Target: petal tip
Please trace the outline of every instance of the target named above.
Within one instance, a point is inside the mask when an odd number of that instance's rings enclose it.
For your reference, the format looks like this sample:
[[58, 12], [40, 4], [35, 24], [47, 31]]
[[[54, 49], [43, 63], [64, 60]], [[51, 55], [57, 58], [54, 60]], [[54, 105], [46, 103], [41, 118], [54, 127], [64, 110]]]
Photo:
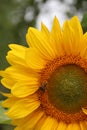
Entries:
[[87, 116], [87, 109], [86, 108], [82, 108], [83, 114], [84, 112]]

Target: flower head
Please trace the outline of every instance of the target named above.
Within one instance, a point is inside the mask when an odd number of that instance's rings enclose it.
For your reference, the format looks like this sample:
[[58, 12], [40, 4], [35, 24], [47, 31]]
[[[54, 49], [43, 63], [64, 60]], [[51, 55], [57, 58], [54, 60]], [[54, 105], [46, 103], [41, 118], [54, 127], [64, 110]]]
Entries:
[[66, 20], [62, 28], [61, 28], [57, 18], [54, 18], [53, 25], [50, 32], [44, 24], [41, 25], [41, 30], [39, 31], [34, 28], [29, 28], [29, 29], [26, 35], [26, 39], [29, 47], [25, 47], [20, 45], [12, 44], [9, 45], [10, 49], [11, 49], [8, 53], [7, 57], [6, 57], [10, 65], [5, 71], [0, 71], [0, 75], [3, 77], [1, 81], [4, 86], [11, 91], [5, 96], [9, 97], [2, 103], [4, 107], [8, 108], [7, 115], [13, 120], [13, 124], [16, 125], [15, 130], [73, 130], [87, 130], [87, 33], [83, 34], [83, 32], [78, 18], [75, 16], [70, 20]]

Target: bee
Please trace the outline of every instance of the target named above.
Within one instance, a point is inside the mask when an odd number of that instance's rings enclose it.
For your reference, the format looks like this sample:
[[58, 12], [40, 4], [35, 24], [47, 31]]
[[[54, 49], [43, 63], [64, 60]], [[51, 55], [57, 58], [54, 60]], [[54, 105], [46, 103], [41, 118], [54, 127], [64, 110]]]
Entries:
[[47, 84], [47, 82], [43, 82], [39, 88], [41, 91], [45, 92]]

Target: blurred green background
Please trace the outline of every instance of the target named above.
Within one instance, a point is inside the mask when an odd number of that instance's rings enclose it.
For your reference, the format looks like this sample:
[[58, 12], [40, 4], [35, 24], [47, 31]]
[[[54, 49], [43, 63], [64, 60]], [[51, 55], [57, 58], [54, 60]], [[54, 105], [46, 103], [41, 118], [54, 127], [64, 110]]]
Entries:
[[[52, 1], [55, 2], [60, 2], [61, 5], [65, 5], [64, 4], [69, 7], [70, 7], [70, 10], [65, 10], [65, 12], [63, 15], [67, 16], [68, 18], [73, 16], [74, 15], [78, 15], [80, 18], [82, 22], [82, 26], [84, 30], [84, 33], [87, 29], [87, 13], [86, 15], [87, 9], [87, 0], [51, 0], [0, 0], [0, 70], [3, 69], [5, 69], [8, 65], [8, 64], [5, 58], [6, 55], [8, 50], [9, 50], [8, 45], [10, 43], [15, 43], [27, 46], [25, 37], [28, 27], [32, 26], [34, 27], [38, 27], [38, 22], [36, 21], [40, 18], [38, 17], [41, 16], [45, 18], [45, 15], [47, 18], [47, 14], [45, 13], [50, 13], [50, 15], [49, 15], [51, 18], [52, 10], [53, 9], [53, 10], [54, 12], [55, 8], [54, 9], [52, 8], [52, 6], [53, 5], [49, 6], [50, 2], [52, 3]], [[13, 126], [10, 125], [0, 124], [0, 130], [13, 130]], [[0, 91], [6, 91], [2, 85], [0, 87]], [[0, 100], [4, 100], [4, 96], [3, 98], [0, 94]], [[62, 13], [63, 8], [60, 9], [61, 13]], [[46, 17], [47, 22], [49, 21], [49, 17], [47, 19]], [[55, 15], [59, 12], [55, 12], [57, 13], [53, 15]], [[57, 8], [59, 8], [58, 5]]]

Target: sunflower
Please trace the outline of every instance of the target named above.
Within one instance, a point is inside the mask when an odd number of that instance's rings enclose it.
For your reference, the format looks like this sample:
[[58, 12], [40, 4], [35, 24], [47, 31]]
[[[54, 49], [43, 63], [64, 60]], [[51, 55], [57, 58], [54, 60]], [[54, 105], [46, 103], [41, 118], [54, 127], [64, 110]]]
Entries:
[[10, 44], [9, 46], [11, 50], [8, 53], [6, 57], [10, 65], [9, 67], [4, 70], [0, 71], [0, 75], [3, 77], [1, 81], [4, 86], [10, 90], [10, 92], [6, 94], [7, 98], [3, 103], [4, 107], [8, 108], [7, 114], [12, 120], [12, 124], [16, 126], [14, 130], [87, 130], [87, 33], [83, 34], [82, 28], [78, 19], [75, 15], [74, 17], [69, 20], [65, 21], [62, 28], [61, 28], [57, 18], [54, 18], [52, 28], [50, 32], [42, 22], [41, 27], [41, 31], [30, 27], [26, 35], [26, 39], [29, 47], [25, 47], [20, 45], [14, 44]]

